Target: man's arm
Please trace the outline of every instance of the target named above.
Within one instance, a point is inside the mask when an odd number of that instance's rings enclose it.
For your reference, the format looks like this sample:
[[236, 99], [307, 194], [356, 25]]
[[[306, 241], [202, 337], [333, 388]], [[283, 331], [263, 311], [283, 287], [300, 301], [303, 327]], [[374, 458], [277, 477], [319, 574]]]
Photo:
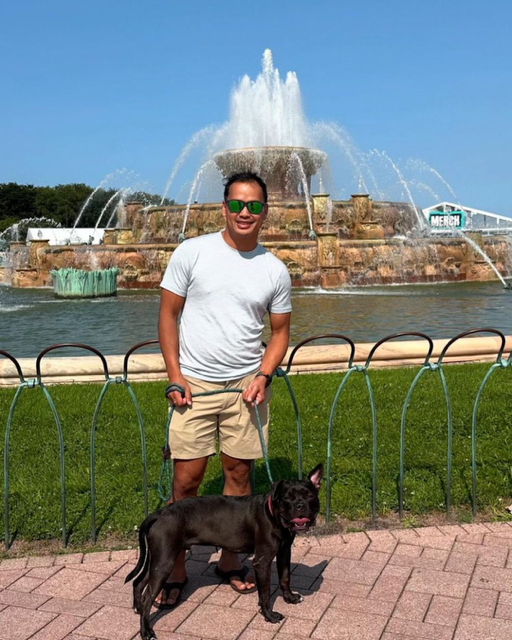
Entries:
[[[280, 364], [285, 356], [289, 342], [290, 325], [291, 313], [279, 314], [270, 313], [269, 316], [271, 332], [271, 338], [265, 350], [260, 368], [260, 372], [271, 375]], [[243, 398], [248, 402], [252, 403], [256, 400], [259, 404], [264, 401], [266, 379], [262, 376], [258, 376], [254, 380], [243, 393]]]
[[168, 397], [177, 406], [188, 405], [192, 404], [191, 392], [189, 387], [182, 375], [179, 363], [179, 340], [178, 319], [185, 302], [185, 298], [177, 295], [166, 289], [162, 288], [158, 324], [158, 334], [161, 350], [166, 366], [169, 382], [181, 385], [185, 390], [185, 397], [184, 399], [178, 391], [171, 392]]

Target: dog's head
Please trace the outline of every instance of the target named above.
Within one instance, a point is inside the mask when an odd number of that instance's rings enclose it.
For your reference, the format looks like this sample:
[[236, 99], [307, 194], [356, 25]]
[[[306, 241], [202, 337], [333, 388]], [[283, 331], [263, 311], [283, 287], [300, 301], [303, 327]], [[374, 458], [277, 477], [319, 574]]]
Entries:
[[283, 480], [272, 484], [271, 501], [274, 515], [281, 526], [294, 532], [302, 532], [306, 531], [315, 524], [317, 515], [319, 511], [319, 500], [318, 496], [323, 472], [323, 465], [319, 464], [309, 474], [306, 480], [287, 481]]

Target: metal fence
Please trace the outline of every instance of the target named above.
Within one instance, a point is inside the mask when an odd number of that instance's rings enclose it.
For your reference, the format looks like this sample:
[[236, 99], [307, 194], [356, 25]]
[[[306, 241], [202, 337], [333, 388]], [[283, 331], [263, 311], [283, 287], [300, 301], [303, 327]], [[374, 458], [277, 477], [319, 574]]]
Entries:
[[[364, 364], [353, 365], [356, 350], [354, 342], [348, 337], [341, 334], [327, 334], [308, 338], [297, 345], [291, 352], [286, 367], [277, 368], [275, 375], [283, 379], [291, 399], [296, 424], [297, 461], [299, 479], [303, 473], [303, 442], [300, 412], [290, 375], [294, 359], [299, 351], [307, 345], [320, 340], [341, 341], [349, 345], [350, 353], [346, 366], [333, 399], [327, 428], [326, 475], [326, 520], [330, 520], [332, 483], [331, 474], [332, 460], [336, 453], [333, 449], [333, 432], [337, 406], [350, 376], [364, 376], [371, 413], [372, 461], [372, 520], [377, 516], [377, 451], [378, 433], [377, 414], [373, 388], [368, 373], [375, 355], [384, 344], [396, 339], [413, 338], [425, 342], [425, 358], [408, 391], [401, 413], [399, 455], [399, 516], [403, 518], [404, 504], [404, 455], [406, 444], [406, 417], [414, 390], [424, 375], [435, 375], [439, 377], [443, 391], [447, 420], [446, 480], [445, 505], [447, 516], [451, 510], [451, 488], [453, 425], [451, 404], [443, 368], [443, 361], [452, 347], [458, 340], [477, 334], [491, 334], [498, 338], [499, 347], [495, 359], [486, 372], [479, 387], [472, 409], [471, 444], [472, 512], [476, 515], [477, 503], [477, 475], [476, 454], [477, 432], [477, 412], [483, 391], [493, 373], [498, 369], [512, 368], [512, 354], [504, 358], [506, 339], [502, 332], [492, 328], [480, 328], [462, 333], [449, 340], [435, 362], [430, 362], [434, 345], [430, 336], [420, 332], [398, 333], [385, 337], [373, 346]], [[20, 396], [25, 389], [41, 388], [54, 417], [59, 446], [62, 544], [64, 548], [67, 542], [65, 468], [65, 444], [60, 417], [49, 389], [42, 379], [41, 364], [44, 357], [57, 349], [68, 348], [80, 349], [96, 355], [102, 364], [104, 381], [94, 412], [90, 432], [90, 487], [91, 509], [91, 540], [96, 541], [96, 505], [95, 472], [96, 464], [95, 445], [98, 417], [106, 393], [110, 385], [124, 385], [135, 408], [140, 433], [144, 509], [147, 516], [148, 510], [148, 485], [146, 443], [144, 423], [138, 401], [129, 380], [129, 359], [137, 350], [159, 343], [156, 339], [136, 344], [124, 355], [122, 376], [110, 377], [106, 357], [94, 347], [78, 343], [55, 344], [44, 349], [36, 358], [36, 378], [26, 380], [18, 360], [6, 351], [0, 350], [0, 356], [9, 359], [16, 369], [19, 383], [8, 412], [5, 431], [4, 454], [4, 543], [7, 549], [11, 543], [9, 521], [9, 457], [12, 420]], [[163, 500], [169, 495], [172, 484], [172, 473], [167, 438], [173, 410], [170, 410], [165, 425], [165, 441], [159, 486], [160, 496]], [[258, 418], [261, 443], [268, 476], [272, 480], [270, 460], [265, 447], [260, 422]], [[165, 483], [168, 489], [164, 494]], [[238, 393], [242, 390], [232, 389]]]

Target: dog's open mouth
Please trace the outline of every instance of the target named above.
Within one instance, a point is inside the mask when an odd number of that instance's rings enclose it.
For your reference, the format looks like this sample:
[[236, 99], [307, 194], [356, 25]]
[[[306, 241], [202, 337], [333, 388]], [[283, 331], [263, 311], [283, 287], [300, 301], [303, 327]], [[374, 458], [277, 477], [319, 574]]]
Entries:
[[294, 518], [290, 521], [290, 525], [293, 531], [297, 532], [304, 531], [308, 530], [311, 524], [311, 520], [308, 518]]

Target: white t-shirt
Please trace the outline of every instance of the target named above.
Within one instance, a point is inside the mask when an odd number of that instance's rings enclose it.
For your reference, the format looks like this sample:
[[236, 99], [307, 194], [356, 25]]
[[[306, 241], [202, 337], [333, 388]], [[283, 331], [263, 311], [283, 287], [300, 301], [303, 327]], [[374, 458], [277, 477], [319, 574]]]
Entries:
[[206, 381], [224, 381], [237, 379], [257, 370], [260, 366], [263, 352], [262, 341], [263, 320], [267, 312], [279, 314], [291, 312], [291, 279], [284, 264], [259, 244], [251, 252], [241, 252], [229, 246], [219, 232], [187, 240], [177, 247], [170, 260], [160, 286], [186, 299], [180, 321], [179, 359], [182, 373]]

